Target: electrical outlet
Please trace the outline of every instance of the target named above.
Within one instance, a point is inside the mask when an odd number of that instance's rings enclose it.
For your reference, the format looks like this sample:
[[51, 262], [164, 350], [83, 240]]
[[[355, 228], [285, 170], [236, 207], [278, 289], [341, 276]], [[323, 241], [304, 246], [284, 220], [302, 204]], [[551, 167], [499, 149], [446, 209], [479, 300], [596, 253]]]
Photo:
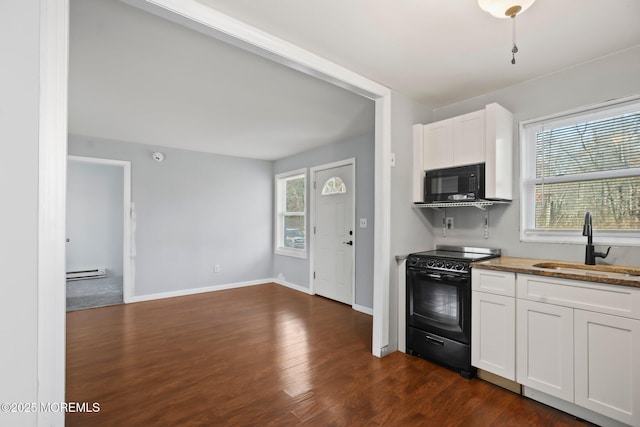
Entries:
[[367, 218], [360, 218], [359, 223], [360, 228], [367, 228], [368, 223]]
[[219, 264], [215, 264], [214, 267], [214, 271], [215, 273], [219, 273], [220, 271], [220, 266]]
[[454, 229], [454, 218], [452, 217], [446, 217], [445, 221], [447, 230], [451, 230]]

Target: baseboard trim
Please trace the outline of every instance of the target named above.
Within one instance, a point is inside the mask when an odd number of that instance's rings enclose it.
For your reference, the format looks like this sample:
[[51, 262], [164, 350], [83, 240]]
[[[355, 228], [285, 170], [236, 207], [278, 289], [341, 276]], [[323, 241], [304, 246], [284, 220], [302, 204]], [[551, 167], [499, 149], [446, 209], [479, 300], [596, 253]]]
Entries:
[[627, 427], [629, 425], [577, 405], [525, 386], [522, 386], [522, 395], [572, 415], [580, 419], [585, 420], [600, 426], [617, 427]]
[[373, 316], [373, 309], [368, 307], [356, 304], [353, 304], [352, 307], [355, 310], [359, 312], [361, 312], [368, 315]]
[[266, 284], [274, 281], [274, 279], [268, 278], [265, 279], [217, 285], [182, 290], [136, 296], [129, 297], [126, 303], [134, 303], [154, 300], [168, 298], [191, 295], [196, 294], [231, 289]]
[[[217, 285], [174, 291], [129, 297], [124, 303], [134, 303], [169, 298], [192, 295], [202, 293], [218, 291], [265, 284], [270, 283], [274, 283], [309, 295], [313, 295], [310, 289], [296, 284], [274, 278], [269, 278], [265, 279]], [[373, 309], [368, 307], [362, 306], [357, 304], [353, 304], [352, 309], [365, 314], [373, 316]]]
[[270, 281], [279, 285], [290, 288], [297, 291], [310, 295], [314, 295], [311, 293], [310, 289], [299, 285], [295, 284], [282, 280], [275, 278], [271, 278]]
[[516, 382], [492, 373], [478, 368], [477, 373], [478, 378], [496, 385], [517, 394], [522, 394], [522, 386]]

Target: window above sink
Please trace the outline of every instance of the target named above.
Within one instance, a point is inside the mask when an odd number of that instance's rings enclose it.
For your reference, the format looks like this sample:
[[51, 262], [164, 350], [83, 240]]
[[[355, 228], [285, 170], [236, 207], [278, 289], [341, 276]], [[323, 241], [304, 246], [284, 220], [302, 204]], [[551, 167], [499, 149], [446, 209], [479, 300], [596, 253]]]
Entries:
[[640, 97], [634, 97], [521, 123], [521, 241], [536, 242], [583, 243], [582, 228], [585, 211], [593, 211], [595, 244], [638, 245], [640, 236]]

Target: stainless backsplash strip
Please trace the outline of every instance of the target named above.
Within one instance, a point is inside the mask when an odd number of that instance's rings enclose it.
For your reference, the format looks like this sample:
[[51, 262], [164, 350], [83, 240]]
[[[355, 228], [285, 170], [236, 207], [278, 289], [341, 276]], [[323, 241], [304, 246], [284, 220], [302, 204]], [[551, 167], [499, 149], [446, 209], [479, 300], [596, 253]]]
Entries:
[[437, 250], [442, 250], [459, 252], [470, 253], [475, 253], [501, 256], [501, 249], [491, 248], [468, 247], [464, 246], [435, 245]]

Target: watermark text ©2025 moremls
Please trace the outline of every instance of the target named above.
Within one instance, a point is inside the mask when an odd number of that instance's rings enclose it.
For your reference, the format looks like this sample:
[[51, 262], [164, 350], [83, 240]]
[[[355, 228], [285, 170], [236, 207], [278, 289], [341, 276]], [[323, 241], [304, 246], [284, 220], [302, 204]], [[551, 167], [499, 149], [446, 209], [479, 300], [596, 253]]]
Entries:
[[61, 412], [68, 413], [97, 413], [101, 411], [100, 402], [42, 402], [38, 403], [32, 402], [4, 402], [0, 404], [0, 412], [9, 413], [29, 413], [46, 412], [57, 413]]

